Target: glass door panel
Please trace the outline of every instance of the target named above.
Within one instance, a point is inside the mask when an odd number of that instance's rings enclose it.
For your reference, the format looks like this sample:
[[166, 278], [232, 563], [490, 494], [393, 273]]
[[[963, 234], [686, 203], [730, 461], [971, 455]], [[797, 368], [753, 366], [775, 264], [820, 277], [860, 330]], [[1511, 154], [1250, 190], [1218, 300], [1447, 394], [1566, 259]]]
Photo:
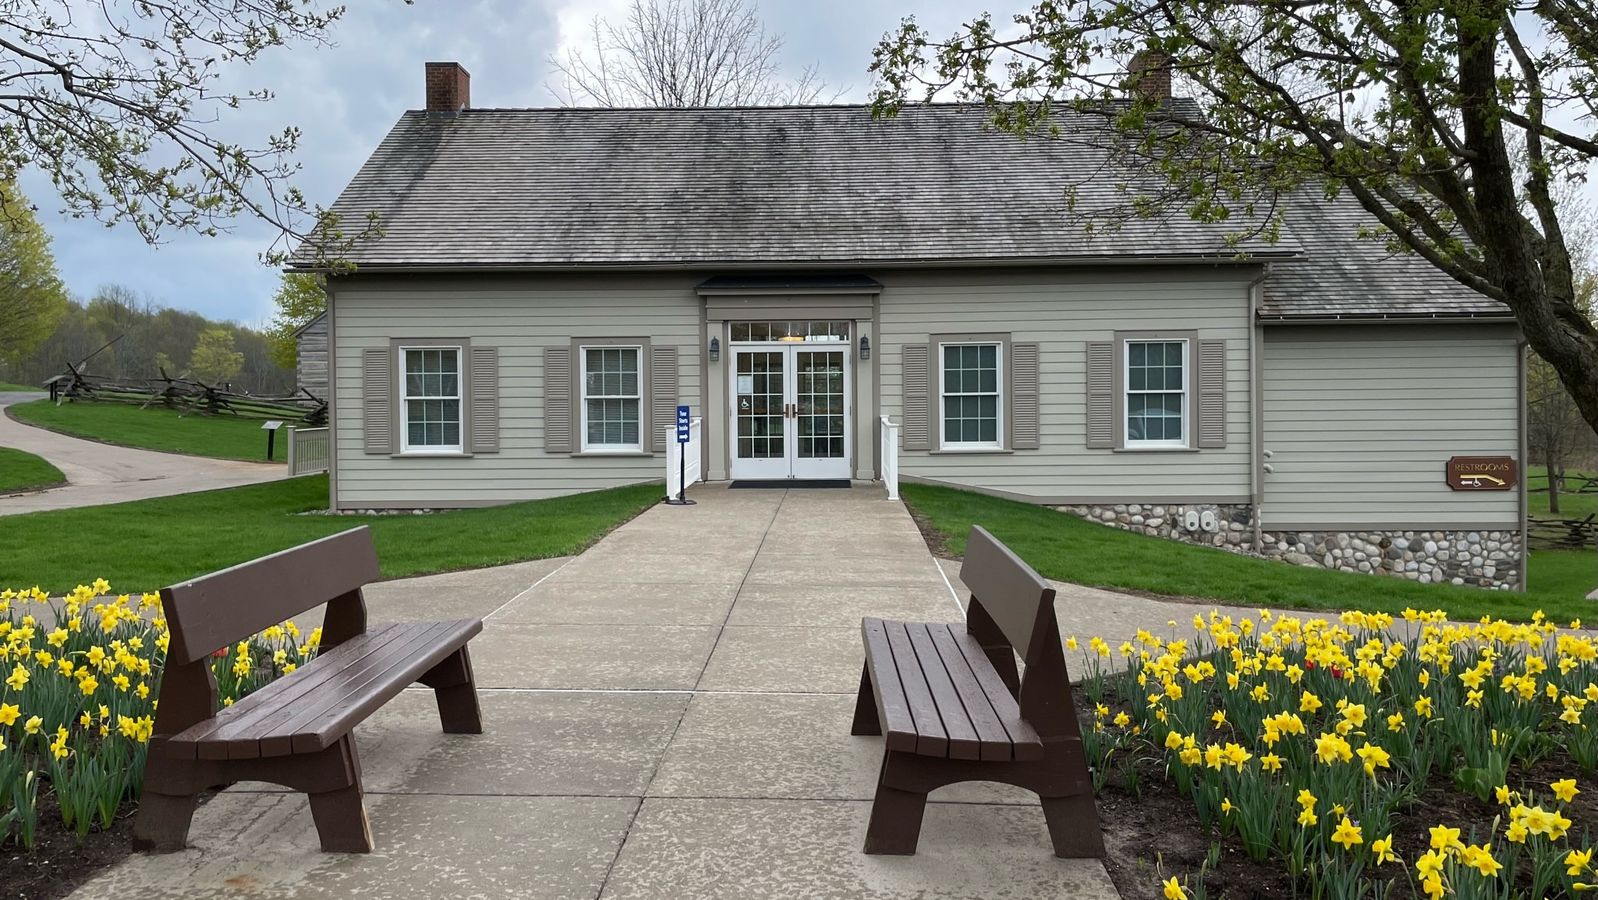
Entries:
[[849, 357], [846, 350], [816, 350], [794, 347], [794, 407], [796, 431], [793, 478], [848, 478], [850, 474], [848, 451], [847, 382], [846, 368]]
[[733, 444], [732, 477], [737, 478], [781, 478], [790, 476], [788, 458], [790, 450], [787, 390], [789, 368], [787, 348], [734, 350], [733, 391]]

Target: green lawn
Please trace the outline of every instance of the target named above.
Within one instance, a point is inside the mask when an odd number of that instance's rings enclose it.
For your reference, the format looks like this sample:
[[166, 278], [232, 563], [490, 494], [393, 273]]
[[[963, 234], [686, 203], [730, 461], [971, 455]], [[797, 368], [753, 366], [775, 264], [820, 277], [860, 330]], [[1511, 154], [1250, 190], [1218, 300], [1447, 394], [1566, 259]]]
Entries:
[[2, 381], [0, 381], [0, 393], [27, 392], [40, 392], [44, 390], [42, 387], [35, 385], [24, 385]]
[[[163, 407], [144, 409], [132, 404], [109, 402], [68, 402], [57, 406], [47, 399], [10, 406], [7, 411], [20, 421], [68, 434], [121, 445], [161, 451], [218, 458], [265, 461], [266, 435], [261, 428], [263, 420], [237, 417], [230, 415], [204, 416], [192, 413], [185, 415]], [[279, 461], [286, 457], [286, 434], [279, 434], [275, 456]]]
[[65, 481], [63, 473], [53, 465], [38, 456], [11, 448], [0, 447], [0, 493], [28, 490], [59, 484]]
[[384, 577], [399, 577], [573, 554], [661, 499], [663, 486], [651, 484], [504, 506], [412, 516], [324, 516], [295, 514], [325, 506], [329, 487], [324, 474], [251, 486], [112, 505], [11, 516], [2, 520], [6, 552], [0, 555], [0, 588], [40, 586], [55, 593], [105, 577], [118, 592], [151, 590], [359, 525], [371, 526]]
[[1455, 618], [1473, 619], [1483, 615], [1524, 620], [1539, 608], [1558, 621], [1580, 618], [1598, 619], [1592, 603], [1583, 598], [1598, 580], [1598, 554], [1564, 551], [1534, 554], [1529, 573], [1531, 589], [1525, 594], [1439, 585], [1424, 585], [1399, 579], [1294, 566], [1117, 530], [1047, 508], [946, 488], [909, 484], [900, 487], [905, 501], [941, 532], [953, 554], [963, 554], [965, 537], [972, 524], [981, 524], [1046, 577], [1093, 586], [1246, 605], [1336, 610], [1353, 608], [1398, 613], [1407, 607], [1447, 610]]
[[[1533, 517], [1546, 518], [1553, 517], [1549, 510], [1549, 494], [1545, 489], [1547, 485], [1546, 466], [1527, 466], [1526, 477], [1528, 512]], [[1598, 512], [1598, 492], [1588, 493], [1579, 493], [1560, 492], [1561, 510], [1557, 518], [1566, 519], [1581, 519]], [[1566, 468], [1566, 483], [1571, 489], [1581, 485], [1575, 469]], [[1597, 475], [1598, 473], [1580, 473]]]

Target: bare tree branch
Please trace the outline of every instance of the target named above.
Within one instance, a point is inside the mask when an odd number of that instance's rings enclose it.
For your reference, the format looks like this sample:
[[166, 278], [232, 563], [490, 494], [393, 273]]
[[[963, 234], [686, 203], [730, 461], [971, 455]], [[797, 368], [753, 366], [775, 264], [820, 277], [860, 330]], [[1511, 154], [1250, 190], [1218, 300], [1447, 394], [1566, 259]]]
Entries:
[[803, 104], [835, 99], [842, 91], [828, 95], [828, 87], [814, 66], [807, 66], [795, 80], [782, 77], [778, 64], [783, 39], [767, 31], [749, 0], [632, 0], [621, 25], [597, 16], [592, 22], [588, 43], [548, 59], [559, 81], [549, 87], [564, 106], [591, 105], [606, 107], [698, 107]]

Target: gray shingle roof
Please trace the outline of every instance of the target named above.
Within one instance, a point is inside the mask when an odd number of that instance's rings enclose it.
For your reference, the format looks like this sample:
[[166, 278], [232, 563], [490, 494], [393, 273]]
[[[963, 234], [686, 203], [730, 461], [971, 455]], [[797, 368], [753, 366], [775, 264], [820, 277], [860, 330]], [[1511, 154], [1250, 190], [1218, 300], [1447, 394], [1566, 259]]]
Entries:
[[[1072, 136], [1103, 126], [1099, 119], [1060, 114], [1063, 138], [1022, 141], [987, 128], [984, 111], [968, 105], [909, 106], [895, 120], [877, 121], [861, 106], [694, 109], [469, 109], [453, 117], [405, 113], [333, 205], [351, 228], [376, 211], [383, 234], [360, 243], [347, 257], [360, 268], [647, 267], [849, 266], [946, 261], [1236, 260], [1240, 251], [1277, 262], [1282, 276], [1267, 294], [1273, 313], [1325, 315], [1328, 307], [1436, 312], [1492, 303], [1444, 278], [1416, 271], [1414, 259], [1383, 263], [1379, 244], [1351, 249], [1353, 227], [1335, 237], [1327, 219], [1307, 214], [1275, 244], [1258, 241], [1233, 247], [1226, 239], [1240, 224], [1198, 224], [1180, 212], [1156, 219], [1130, 219], [1113, 231], [1089, 232], [1083, 221], [1127, 202], [1126, 175], [1107, 165], [1104, 152]], [[1074, 186], [1075, 208], [1065, 198]]]
[[[333, 206], [352, 225], [376, 209], [385, 233], [351, 254], [357, 265], [477, 266], [767, 264], [1125, 256], [1234, 256], [1225, 240], [1229, 227], [1194, 223], [1185, 216], [1130, 222], [1120, 233], [1089, 235], [1067, 208], [1066, 187], [1080, 182], [1079, 210], [1126, 202], [1108, 178], [1096, 177], [1104, 167], [1103, 151], [1061, 141], [1022, 141], [987, 129], [980, 109], [957, 106], [915, 107], [888, 121], [874, 121], [864, 106], [674, 109], [471, 109], [451, 118], [406, 112]], [[1288, 255], [1299, 249], [1291, 241], [1247, 248], [1268, 255]]]
[[1331, 201], [1306, 190], [1290, 201], [1285, 215], [1286, 226], [1309, 251], [1301, 258], [1271, 262], [1271, 276], [1265, 283], [1260, 315], [1265, 318], [1421, 316], [1509, 316], [1508, 307], [1455, 281], [1418, 255], [1390, 253], [1382, 237], [1359, 237], [1361, 227], [1373, 225], [1375, 220], [1346, 193]]

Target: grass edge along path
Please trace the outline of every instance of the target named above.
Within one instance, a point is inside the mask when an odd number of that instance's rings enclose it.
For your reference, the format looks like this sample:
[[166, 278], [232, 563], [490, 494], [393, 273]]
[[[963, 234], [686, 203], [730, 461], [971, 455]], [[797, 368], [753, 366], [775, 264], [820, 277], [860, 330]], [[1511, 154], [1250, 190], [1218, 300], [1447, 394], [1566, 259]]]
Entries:
[[[1579, 593], [1557, 594], [1540, 586], [1535, 558], [1531, 561], [1531, 590], [1525, 593], [1416, 583], [1401, 578], [1334, 571], [1287, 564], [1115, 529], [1045, 507], [945, 487], [903, 483], [900, 493], [909, 507], [940, 534], [947, 550], [957, 556], [964, 553], [965, 538], [972, 524], [981, 524], [1048, 579], [1108, 589], [1236, 605], [1321, 610], [1355, 609], [1399, 614], [1407, 607], [1423, 610], [1444, 609], [1453, 618], [1470, 621], [1483, 615], [1527, 622], [1539, 608], [1558, 622], [1594, 617], [1594, 605]], [[1593, 560], [1592, 574], [1598, 578], [1598, 559]]]
[[13, 448], [0, 446], [0, 494], [39, 490], [64, 484], [66, 479], [63, 473], [56, 467], [37, 455]]
[[[210, 416], [158, 406], [144, 409], [136, 405], [116, 402], [73, 401], [59, 405], [45, 399], [7, 406], [5, 412], [18, 422], [66, 435], [112, 445], [177, 454], [266, 463], [266, 437], [261, 427], [265, 420], [222, 414]], [[286, 460], [286, 434], [278, 434], [275, 462]]]
[[40, 393], [46, 390], [42, 387], [38, 386], [29, 386], [8, 382], [0, 381], [0, 393]]
[[110, 505], [0, 517], [8, 552], [0, 555], [0, 589], [38, 586], [55, 594], [104, 577], [118, 593], [149, 591], [361, 525], [371, 526], [384, 579], [484, 567], [575, 554], [662, 499], [662, 484], [644, 484], [508, 505], [416, 515], [358, 516], [300, 515], [326, 506], [327, 475], [314, 475], [255, 485]]

